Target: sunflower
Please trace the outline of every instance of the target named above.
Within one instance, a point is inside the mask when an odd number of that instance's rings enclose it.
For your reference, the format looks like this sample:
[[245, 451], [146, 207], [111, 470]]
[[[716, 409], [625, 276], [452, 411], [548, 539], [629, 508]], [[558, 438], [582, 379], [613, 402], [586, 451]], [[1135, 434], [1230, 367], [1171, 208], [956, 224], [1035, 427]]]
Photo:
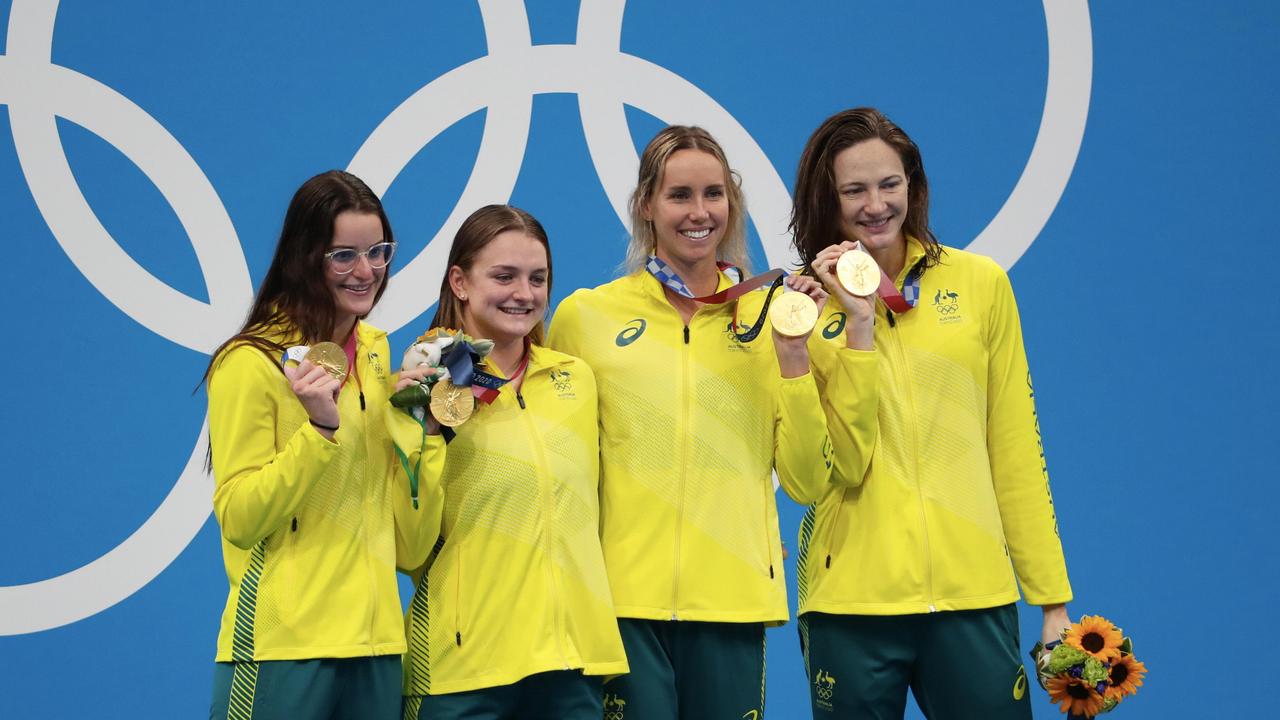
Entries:
[[1105, 696], [1119, 700], [1136, 693], [1138, 687], [1142, 685], [1146, 669], [1144, 664], [1131, 655], [1124, 655], [1110, 667], [1109, 686]]
[[1096, 690], [1081, 679], [1068, 676], [1057, 676], [1049, 678], [1046, 682], [1046, 687], [1052, 701], [1059, 704], [1061, 712], [1093, 717], [1103, 709], [1104, 699]]
[[1083, 651], [1101, 662], [1111, 662], [1121, 657], [1120, 648], [1123, 638], [1121, 632], [1111, 622], [1100, 616], [1083, 616], [1079, 623], [1073, 624], [1064, 636], [1064, 643]]

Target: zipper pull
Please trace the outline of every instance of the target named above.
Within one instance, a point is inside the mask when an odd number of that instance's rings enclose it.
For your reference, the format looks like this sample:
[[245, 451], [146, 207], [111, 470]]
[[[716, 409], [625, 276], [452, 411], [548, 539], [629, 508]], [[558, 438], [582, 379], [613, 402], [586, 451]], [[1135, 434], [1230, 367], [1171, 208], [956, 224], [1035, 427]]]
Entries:
[[523, 399], [521, 392], [517, 391], [516, 395], [519, 406], [522, 410], [526, 409], [526, 405]]
[[293, 519], [292, 517], [291, 531], [296, 533], [297, 529], [297, 520], [295, 516]]
[[683, 329], [683, 334], [684, 344], [688, 345], [690, 341], [690, 328], [686, 325]]
[[896, 327], [896, 323], [893, 310], [886, 308], [886, 314], [890, 327]]
[[458, 646], [460, 647], [462, 643], [460, 631], [459, 631], [457, 632], [456, 633], [456, 641]]
[[831, 556], [829, 553], [826, 555], [825, 566], [828, 570], [829, 569], [831, 565]]
[[364, 394], [361, 388], [359, 392], [359, 399], [360, 407], [361, 411], [365, 411], [366, 407], [366, 403]]
[[770, 579], [774, 579], [775, 575], [774, 574], [774, 569], [772, 564], [770, 564], [769, 569], [769, 575]]

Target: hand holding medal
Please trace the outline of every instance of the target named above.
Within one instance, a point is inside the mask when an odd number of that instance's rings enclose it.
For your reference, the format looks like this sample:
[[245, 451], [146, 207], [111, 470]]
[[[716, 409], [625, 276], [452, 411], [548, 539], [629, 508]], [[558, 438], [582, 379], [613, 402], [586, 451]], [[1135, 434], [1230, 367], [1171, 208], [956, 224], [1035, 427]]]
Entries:
[[834, 293], [848, 316], [845, 327], [848, 347], [870, 351], [874, 346], [874, 323], [876, 307], [876, 296], [881, 280], [881, 272], [873, 258], [861, 248], [859, 244], [850, 240], [826, 247], [817, 254], [810, 266], [829, 292]]
[[784, 280], [788, 290], [775, 299], [769, 307], [769, 315], [773, 331], [773, 340], [781, 374], [785, 378], [801, 377], [809, 371], [809, 357], [806, 343], [816, 324], [828, 297], [827, 293], [816, 279], [807, 276], [791, 275]]
[[415, 341], [405, 352], [398, 389], [390, 398], [391, 405], [406, 412], [423, 427], [417, 463], [411, 468], [406, 453], [396, 446], [396, 453], [408, 477], [413, 508], [418, 508], [419, 474], [421, 459], [425, 453], [428, 434], [435, 434], [438, 424], [446, 442], [455, 437], [452, 428], [459, 426], [472, 416], [477, 400], [492, 402], [487, 389], [481, 386], [489, 376], [476, 368], [495, 346], [492, 341], [472, 338], [461, 331], [437, 327], [429, 330]]
[[331, 439], [340, 422], [336, 400], [348, 372], [348, 360], [345, 351], [335, 343], [325, 341], [311, 346], [295, 346], [286, 350], [281, 360], [284, 372], [292, 390], [307, 412], [312, 424], [327, 437]]
[[828, 296], [816, 280], [803, 276], [792, 276], [787, 278], [786, 285], [792, 291], [784, 293], [772, 302], [769, 312], [774, 331], [779, 335], [789, 338], [806, 338], [812, 331], [815, 325]]
[[473, 339], [461, 332], [444, 328], [432, 328], [413, 343], [406, 351], [402, 365], [402, 372], [413, 376], [416, 382], [405, 383], [391, 398], [392, 405], [408, 411], [422, 422], [428, 410], [433, 418], [442, 425], [451, 428], [462, 424], [473, 414], [476, 398], [470, 386], [476, 374], [475, 368], [493, 348], [493, 341]]

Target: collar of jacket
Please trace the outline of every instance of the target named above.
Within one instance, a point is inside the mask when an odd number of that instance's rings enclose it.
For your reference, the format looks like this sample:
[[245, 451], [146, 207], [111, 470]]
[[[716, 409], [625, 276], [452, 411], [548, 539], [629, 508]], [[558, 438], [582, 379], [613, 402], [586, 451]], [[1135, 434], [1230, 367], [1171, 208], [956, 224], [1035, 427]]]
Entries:
[[[282, 344], [286, 347], [305, 342], [298, 337], [295, 329], [291, 324], [283, 323], [278, 323], [268, 327], [263, 334], [264, 338]], [[362, 319], [357, 319], [356, 326], [357, 346], [370, 346], [387, 335], [386, 331], [368, 324]]]
[[386, 331], [371, 325], [362, 320], [358, 319], [356, 323], [357, 344], [361, 346], [371, 346], [379, 340], [387, 335]]
[[[638, 288], [640, 292], [649, 299], [659, 303], [665, 307], [675, 309], [666, 296], [663, 284], [646, 270], [642, 269], [628, 276]], [[723, 271], [718, 271], [718, 280], [716, 292], [720, 292], [735, 284]], [[737, 301], [733, 303], [723, 303], [719, 305], [708, 305], [703, 307], [722, 308], [731, 309]], [[743, 276], [745, 280], [751, 276]]]
[[[530, 344], [528, 365], [525, 370], [525, 377], [556, 368], [572, 364], [576, 358], [536, 344]], [[500, 370], [486, 359], [484, 363], [487, 371], [505, 379]]]
[[907, 235], [907, 245], [903, 267], [894, 280], [895, 287], [901, 288], [905, 280], [907, 273], [925, 258], [926, 253], [923, 244], [916, 237]]

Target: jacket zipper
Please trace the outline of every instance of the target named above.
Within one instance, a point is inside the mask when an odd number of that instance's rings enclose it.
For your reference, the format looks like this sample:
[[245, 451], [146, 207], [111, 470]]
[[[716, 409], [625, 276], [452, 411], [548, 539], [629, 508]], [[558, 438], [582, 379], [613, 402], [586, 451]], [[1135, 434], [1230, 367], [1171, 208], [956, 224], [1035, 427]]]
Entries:
[[[359, 365], [362, 357], [367, 357], [368, 349], [362, 346], [357, 336], [355, 351], [355, 360], [352, 364], [352, 372], [356, 381], [359, 402], [361, 413], [360, 417], [363, 429], [365, 460], [365, 464], [372, 455], [369, 451], [370, 434], [368, 428], [368, 418], [366, 412], [366, 404]], [[375, 573], [368, 552], [365, 556], [366, 564], [371, 590], [371, 597], [375, 600], [370, 604], [369, 623], [369, 642], [371, 646], [374, 642], [377, 613], [377, 603], [378, 591]], [[367, 517], [367, 511], [362, 508], [361, 534], [365, 535], [369, 530], [364, 521]], [[370, 499], [366, 493], [363, 505], [367, 507]], [[352, 331], [358, 333], [358, 323], [357, 328]]]
[[[926, 595], [929, 613], [936, 612], [932, 582], [932, 559], [925, 502], [920, 482], [918, 453], [913, 450], [912, 454], [913, 476], [920, 512], [924, 546], [924, 552]], [[910, 382], [902, 381], [900, 384], [910, 412], [909, 422], [912, 435], [912, 448], [919, 448], [919, 438], [918, 417]], [[896, 331], [897, 324], [893, 319], [893, 312], [886, 307], [887, 316], [894, 331], [886, 333], [886, 337], [893, 337], [892, 345], [903, 370], [903, 377], [907, 378], [910, 374], [907, 357], [902, 347], [901, 339]]]
[[681, 375], [682, 418], [680, 428], [680, 473], [678, 486], [673, 571], [673, 594], [671, 620], [678, 620], [678, 597], [681, 561], [681, 541], [688, 457], [689, 415], [690, 396], [689, 379], [690, 327], [686, 323], [683, 328], [682, 366]]
[[769, 579], [775, 579], [775, 575], [772, 551], [774, 538], [770, 528], [768, 509], [769, 493], [772, 488], [771, 478], [769, 484], [763, 489], [762, 496], [762, 511], [764, 518], [763, 530], [765, 538], [766, 551]]
[[[538, 493], [544, 497], [545, 517], [543, 523], [543, 543], [544, 561], [549, 581], [549, 589], [553, 596], [551, 606], [556, 628], [556, 642], [563, 669], [570, 669], [564, 646], [565, 631], [560, 588], [554, 562], [554, 549], [550, 530], [555, 527], [555, 505], [550, 481], [542, 476], [548, 466], [542, 437], [529, 414], [522, 413], [530, 437], [534, 439], [534, 443], [538, 457], [537, 475], [539, 484]], [[521, 409], [525, 409], [525, 404], [519, 390], [516, 394]], [[536, 371], [526, 367], [525, 379]]]
[[461, 595], [463, 562], [463, 556], [461, 543], [457, 550], [456, 570], [454, 574], [455, 586], [455, 638], [457, 646], [461, 647], [462, 643], [461, 630], [461, 613], [462, 599]]

